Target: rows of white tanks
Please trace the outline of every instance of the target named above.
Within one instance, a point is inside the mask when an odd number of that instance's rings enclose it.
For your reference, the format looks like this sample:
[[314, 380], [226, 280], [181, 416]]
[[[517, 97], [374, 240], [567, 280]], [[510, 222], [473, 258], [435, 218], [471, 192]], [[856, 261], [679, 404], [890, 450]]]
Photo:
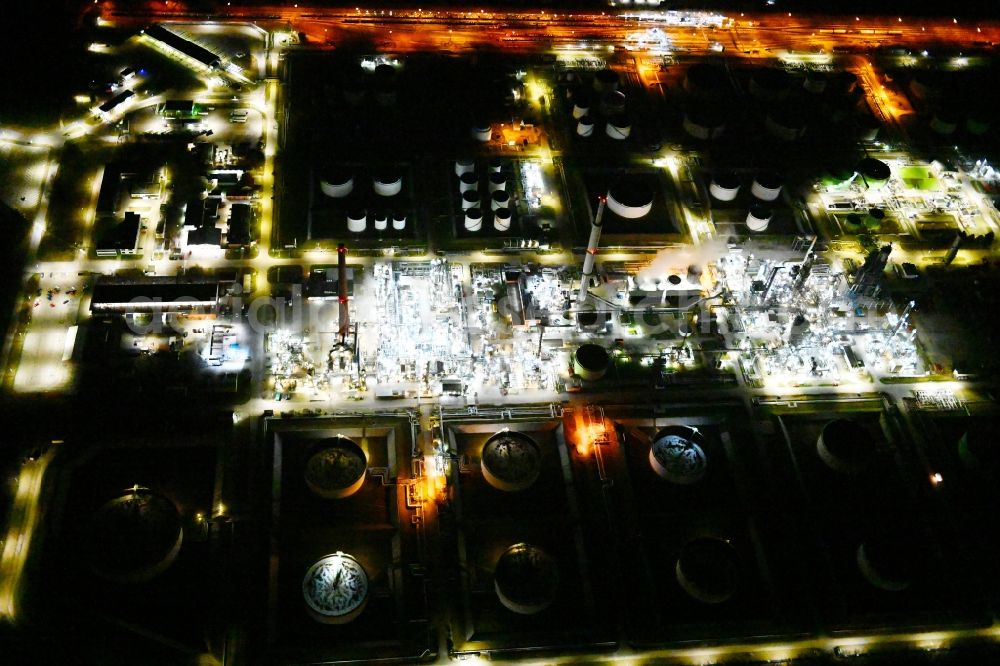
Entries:
[[626, 114], [626, 96], [620, 89], [620, 76], [612, 70], [606, 69], [595, 73], [590, 87], [581, 86], [569, 92], [573, 106], [572, 116], [576, 123], [576, 135], [585, 138], [592, 137], [597, 123], [594, 113], [598, 112], [606, 118], [604, 126], [605, 135], [611, 139], [620, 141], [629, 138], [632, 129], [631, 122]]
[[[755, 200], [750, 206], [746, 221], [747, 228], [752, 232], [758, 233], [766, 231], [773, 216], [773, 210], [770, 204], [778, 200], [782, 192], [784, 181], [780, 175], [770, 172], [763, 172], [755, 174], [751, 187], [751, 193]], [[720, 172], [713, 175], [709, 188], [709, 192], [713, 198], [721, 202], [733, 202], [737, 197], [741, 188], [741, 181], [737, 174], [730, 172]]]
[[[346, 212], [348, 232], [363, 233], [367, 228], [369, 216], [372, 220], [374, 229], [378, 231], [387, 230], [390, 225], [395, 232], [406, 229], [407, 217], [405, 213], [399, 212], [390, 213], [383, 209], [377, 209], [371, 213], [364, 207], [353, 207]], [[333, 199], [344, 199], [355, 191], [355, 174], [348, 170], [336, 169], [323, 174], [320, 179], [320, 189], [324, 195]], [[394, 170], [385, 170], [372, 176], [372, 189], [377, 196], [388, 199], [401, 193], [403, 185], [402, 175]]]
[[480, 186], [484, 180], [478, 170], [476, 160], [469, 158], [456, 160], [453, 170], [459, 181], [459, 190], [464, 218], [464, 227], [466, 231], [477, 232], [482, 229], [483, 219], [483, 212], [487, 207], [492, 211], [494, 228], [500, 232], [509, 231], [512, 221], [511, 179], [503, 172], [502, 160], [494, 159], [489, 160], [485, 176], [486, 190], [482, 192]]

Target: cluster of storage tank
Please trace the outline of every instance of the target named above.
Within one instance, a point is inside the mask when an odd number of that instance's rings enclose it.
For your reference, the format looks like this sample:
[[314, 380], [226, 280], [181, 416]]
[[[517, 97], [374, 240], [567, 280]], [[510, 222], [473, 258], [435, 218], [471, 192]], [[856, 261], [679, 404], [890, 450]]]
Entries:
[[[780, 197], [784, 183], [783, 179], [778, 173], [764, 171], [756, 173], [750, 190], [755, 200], [751, 204], [746, 219], [747, 228], [752, 232], [757, 233], [766, 231], [773, 216], [773, 204]], [[713, 175], [709, 188], [710, 195], [720, 202], [733, 202], [737, 197], [741, 188], [740, 176], [732, 172], [719, 172]]]
[[[370, 213], [365, 207], [352, 207], [346, 212], [348, 232], [361, 233], [367, 229], [369, 218], [371, 218], [376, 231], [386, 231], [391, 224], [393, 231], [401, 231], [405, 229], [407, 220], [406, 214], [400, 211], [391, 213], [379, 207]], [[355, 192], [355, 173], [346, 169], [332, 169], [320, 176], [320, 189], [324, 195], [333, 199], [343, 199]], [[403, 186], [402, 175], [395, 169], [385, 169], [372, 176], [372, 189], [377, 197], [389, 199], [400, 194]]]
[[342, 93], [345, 100], [352, 106], [357, 107], [363, 104], [369, 91], [376, 104], [383, 107], [394, 106], [397, 100], [397, 86], [396, 82], [397, 74], [395, 67], [386, 63], [375, 66], [370, 82], [360, 68], [347, 77], [342, 86]]
[[481, 194], [480, 189], [481, 178], [477, 170], [476, 160], [471, 159], [461, 159], [456, 161], [454, 171], [459, 180], [459, 191], [461, 196], [465, 230], [471, 232], [481, 231], [483, 221], [483, 212], [488, 206], [492, 213], [494, 228], [501, 233], [509, 231], [512, 220], [511, 182], [509, 178], [503, 171], [503, 162], [498, 159], [491, 159], [488, 164], [488, 172], [486, 176], [487, 194]]
[[631, 134], [631, 122], [626, 113], [626, 96], [620, 89], [620, 76], [610, 68], [596, 72], [589, 87], [579, 87], [571, 92], [572, 107], [572, 116], [576, 123], [576, 135], [585, 138], [592, 137], [597, 123], [595, 116], [599, 112], [605, 119], [605, 135], [614, 140], [626, 140]]

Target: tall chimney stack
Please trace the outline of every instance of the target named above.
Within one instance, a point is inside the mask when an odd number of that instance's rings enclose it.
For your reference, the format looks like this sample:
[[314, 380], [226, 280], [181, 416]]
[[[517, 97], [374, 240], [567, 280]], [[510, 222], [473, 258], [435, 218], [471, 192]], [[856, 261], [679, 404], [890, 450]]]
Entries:
[[348, 307], [347, 274], [346, 259], [347, 247], [342, 243], [338, 245], [338, 289], [339, 311], [339, 326], [338, 331], [342, 345], [350, 331], [349, 311]]
[[602, 219], [607, 200], [607, 195], [601, 195], [598, 200], [599, 202], [597, 211], [592, 225], [582, 271], [580, 287], [576, 304], [581, 305], [586, 302], [590, 280], [593, 274], [594, 270], [595, 257], [599, 249], [599, 244], [602, 227]]

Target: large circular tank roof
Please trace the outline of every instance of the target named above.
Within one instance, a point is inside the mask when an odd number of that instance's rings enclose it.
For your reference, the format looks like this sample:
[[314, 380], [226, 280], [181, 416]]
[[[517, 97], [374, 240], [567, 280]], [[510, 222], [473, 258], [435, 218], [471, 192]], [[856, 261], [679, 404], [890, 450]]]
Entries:
[[609, 190], [607, 203], [610, 210], [620, 216], [633, 219], [643, 217], [651, 211], [654, 194], [652, 188], [640, 180], [632, 178], [624, 178], [613, 185]]
[[889, 165], [882, 161], [875, 158], [865, 157], [858, 165], [857, 172], [869, 180], [884, 181], [889, 179], [891, 172]]
[[682, 549], [675, 567], [675, 574], [681, 588], [693, 598], [703, 603], [714, 604], [725, 602], [735, 594], [737, 585], [737, 558], [736, 551], [728, 541], [714, 537], [698, 537], [688, 542]]
[[302, 582], [302, 594], [310, 615], [319, 622], [330, 624], [343, 624], [355, 619], [363, 610], [368, 600], [369, 588], [368, 575], [360, 563], [351, 555], [338, 552], [320, 559], [309, 568]]
[[305, 476], [307, 485], [312, 492], [321, 497], [328, 499], [337, 499], [350, 496], [359, 490], [365, 481], [367, 462], [364, 452], [356, 443], [344, 437], [336, 437], [324, 441], [321, 449], [314, 453], [306, 463]]
[[1000, 475], [1000, 447], [997, 446], [995, 425], [985, 421], [974, 421], [962, 436], [959, 442], [959, 455], [962, 462], [966, 467], [977, 472], [993, 476]]
[[716, 92], [724, 90], [728, 84], [728, 79], [725, 69], [720, 65], [708, 63], [697, 63], [690, 66], [686, 71], [684, 85], [688, 92], [694, 93], [714, 91]]
[[117, 582], [140, 582], [152, 579], [167, 569], [177, 557], [183, 540], [183, 532], [180, 514], [171, 499], [145, 488], [136, 486], [102, 506], [92, 518], [88, 534], [90, 538], [90, 561], [92, 569], [101, 576]]
[[541, 452], [539, 446], [531, 437], [519, 432], [505, 430], [492, 435], [484, 445], [481, 455], [481, 469], [486, 480], [495, 488], [509, 492], [521, 491], [529, 487], [536, 481], [541, 469]]
[[580, 365], [589, 370], [599, 371], [607, 368], [609, 357], [607, 350], [602, 346], [597, 344], [589, 343], [579, 346], [575, 353], [575, 358]]
[[817, 442], [817, 451], [820, 458], [832, 470], [844, 473], [855, 473], [863, 471], [870, 463], [873, 453], [873, 443], [869, 434], [860, 424], [848, 419], [836, 419], [825, 424]]
[[508, 548], [498, 559], [494, 574], [495, 590], [500, 601], [506, 608], [516, 613], [528, 615], [539, 613], [550, 605], [555, 598], [559, 582], [559, 570], [555, 560], [539, 547], [525, 543], [518, 543]]
[[911, 530], [898, 526], [886, 526], [860, 544], [856, 551], [856, 562], [861, 574], [872, 585], [887, 592], [900, 592], [910, 587], [919, 570], [925, 554], [917, 535]]
[[702, 479], [707, 471], [708, 460], [702, 448], [703, 436], [695, 429], [687, 426], [673, 425], [662, 429], [655, 435], [649, 451], [649, 462], [654, 471], [663, 478], [673, 483], [682, 484], [692, 484]]

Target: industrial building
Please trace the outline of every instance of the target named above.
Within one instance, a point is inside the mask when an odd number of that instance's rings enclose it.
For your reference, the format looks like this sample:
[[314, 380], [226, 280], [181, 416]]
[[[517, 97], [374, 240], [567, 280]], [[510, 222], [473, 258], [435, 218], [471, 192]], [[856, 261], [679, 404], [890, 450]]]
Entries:
[[99, 237], [94, 247], [97, 256], [104, 257], [114, 256], [119, 257], [133, 256], [140, 253], [141, 222], [140, 215], [134, 212], [126, 212], [123, 220]]
[[189, 278], [179, 277], [147, 277], [131, 279], [127, 278], [101, 277], [95, 283], [89, 309], [94, 315], [180, 312], [213, 316], [218, 310], [221, 298], [226, 295], [232, 283], [210, 278]]
[[204, 47], [174, 32], [160, 24], [155, 24], [142, 30], [145, 35], [175, 52], [190, 59], [211, 70], [220, 69], [222, 62], [221, 58]]

